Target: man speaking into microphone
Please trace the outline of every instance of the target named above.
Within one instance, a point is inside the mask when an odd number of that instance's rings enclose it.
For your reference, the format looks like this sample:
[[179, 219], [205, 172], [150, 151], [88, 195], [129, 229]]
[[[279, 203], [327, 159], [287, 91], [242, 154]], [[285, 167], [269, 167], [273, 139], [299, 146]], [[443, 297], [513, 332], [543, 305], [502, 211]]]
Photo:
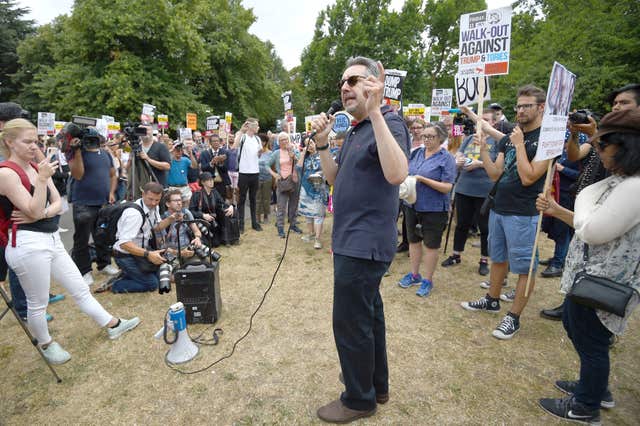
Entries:
[[397, 238], [396, 219], [399, 194], [398, 186], [406, 178], [408, 171], [409, 134], [403, 120], [387, 106], [381, 107], [384, 87], [384, 69], [381, 63], [365, 57], [355, 57], [348, 60], [339, 87], [344, 108], [358, 122], [348, 133], [335, 162], [328, 150], [328, 137], [334, 118], [323, 113], [313, 123], [317, 150], [320, 154], [322, 168], [327, 181], [333, 185], [334, 219], [332, 238], [334, 269], [333, 331], [342, 371], [341, 378], [347, 388], [338, 399], [320, 408], [317, 414], [323, 421], [345, 423], [375, 414], [377, 403], [385, 403], [389, 399], [384, 310], [379, 288], [381, 279], [395, 256]]

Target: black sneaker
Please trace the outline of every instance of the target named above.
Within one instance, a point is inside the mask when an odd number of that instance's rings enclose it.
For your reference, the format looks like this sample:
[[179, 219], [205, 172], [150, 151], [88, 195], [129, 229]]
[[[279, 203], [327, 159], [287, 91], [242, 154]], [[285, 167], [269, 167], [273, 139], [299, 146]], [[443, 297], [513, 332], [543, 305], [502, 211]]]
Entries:
[[[560, 390], [565, 393], [569, 395], [573, 395], [577, 386], [578, 381], [564, 381], [560, 380], [555, 382], [555, 386]], [[606, 409], [610, 409], [615, 407], [615, 402], [613, 398], [612, 394], [608, 388], [600, 401], [600, 407]]]
[[479, 263], [478, 273], [483, 276], [485, 276], [489, 274], [490, 273], [490, 269], [489, 268], [488, 263], [486, 260], [484, 261], [481, 260]]
[[497, 327], [492, 333], [493, 336], [499, 339], [504, 340], [509, 340], [518, 332], [520, 328], [519, 321], [509, 315], [505, 315], [501, 322]]
[[576, 401], [572, 396], [561, 399], [548, 398], [539, 400], [540, 407], [547, 412], [559, 418], [569, 420], [574, 422], [597, 426], [601, 425], [600, 413], [598, 409], [594, 410], [590, 410], [582, 404]]
[[482, 311], [495, 314], [499, 313], [500, 309], [500, 304], [498, 299], [490, 300], [487, 295], [486, 295], [481, 298], [475, 301], [467, 302], [462, 302], [461, 305], [464, 309], [474, 311]]
[[256, 223], [252, 225], [252, 229], [259, 232], [262, 231], [262, 228], [260, 224], [258, 223]]
[[292, 231], [298, 234], [302, 234], [304, 232], [296, 225], [292, 225], [290, 228]]
[[455, 254], [450, 256], [441, 263], [442, 268], [443, 267], [447, 267], [462, 263], [461, 262], [461, 258], [460, 255], [455, 255]]

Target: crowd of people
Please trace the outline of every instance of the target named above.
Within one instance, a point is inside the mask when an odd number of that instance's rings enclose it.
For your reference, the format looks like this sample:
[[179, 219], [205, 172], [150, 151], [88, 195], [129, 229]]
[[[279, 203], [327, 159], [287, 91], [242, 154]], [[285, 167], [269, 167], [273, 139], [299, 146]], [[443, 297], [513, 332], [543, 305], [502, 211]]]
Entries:
[[[539, 213], [544, 212], [543, 230], [554, 242], [554, 256], [538, 262], [546, 266], [541, 277], [561, 277], [561, 291], [568, 294], [581, 271], [613, 279], [640, 290], [640, 203], [633, 194], [640, 193], [640, 84], [630, 84], [611, 93], [611, 111], [599, 121], [589, 115], [587, 124], [569, 121], [563, 154], [556, 160], [535, 161], [547, 92], [531, 84], [520, 87], [515, 95], [515, 122], [510, 124], [500, 104], [492, 104], [479, 116], [465, 106], [461, 110], [477, 129], [461, 134], [454, 120], [405, 119], [382, 101], [384, 67], [367, 57], [351, 58], [341, 78], [340, 92], [345, 111], [355, 120], [349, 132], [337, 134], [332, 130], [334, 116], [322, 114], [312, 123], [316, 137], [297, 146], [288, 132], [262, 133], [257, 119], [248, 117], [234, 135], [194, 131], [192, 138], [173, 140], [147, 124], [138, 144], [122, 133], [106, 139], [90, 128], [78, 139], [66, 125], [57, 139], [43, 140], [15, 103], [0, 106], [1, 151], [7, 161], [0, 170], [0, 208], [11, 221], [5, 254], [12, 295], [49, 362], [66, 363], [71, 356], [48, 335], [46, 307], [58, 297], [50, 293], [50, 276], [64, 287], [84, 311], [115, 338], [138, 325], [139, 319], [121, 320], [108, 314], [90, 292], [95, 271], [111, 276], [93, 290], [123, 293], [158, 290], [158, 266], [172, 262], [173, 256], [204, 260], [204, 253], [230, 241], [226, 233], [235, 220], [239, 234], [244, 234], [247, 203], [252, 231], [261, 232], [271, 220], [278, 236], [284, 238], [286, 226], [316, 249], [323, 249], [323, 226], [330, 205], [334, 211], [331, 245], [334, 268], [333, 328], [345, 391], [338, 399], [318, 409], [318, 416], [328, 422], [347, 422], [374, 414], [377, 406], [389, 400], [384, 311], [378, 286], [397, 253], [409, 252], [410, 270], [397, 282], [401, 288], [417, 287], [417, 296], [426, 297], [433, 293], [437, 267], [454, 268], [461, 264], [470, 233], [480, 234], [478, 274], [489, 278], [479, 284], [489, 291], [478, 299], [460, 303], [464, 310], [500, 314], [502, 301], [511, 305], [491, 334], [502, 341], [513, 338], [521, 329], [521, 316], [533, 292], [538, 255], [534, 251]], [[569, 395], [566, 399], [540, 399], [541, 408], [559, 417], [596, 425], [600, 420], [600, 408], [613, 408], [613, 397], [608, 387], [611, 336], [621, 334], [640, 299], [636, 290], [621, 316], [582, 304], [567, 296], [560, 306], [540, 312], [545, 319], [561, 320], [581, 360], [578, 381], [558, 380], [555, 385]], [[130, 200], [118, 217], [113, 248], [95, 244], [97, 219], [102, 208], [126, 199]], [[67, 201], [71, 204], [74, 229], [71, 257], [62, 247], [58, 223]], [[438, 256], [446, 229], [455, 217], [452, 253], [439, 263]], [[547, 170], [553, 170], [553, 191], [544, 192]], [[503, 293], [509, 271], [516, 277], [515, 288]], [[398, 246], [398, 223], [403, 233]]]

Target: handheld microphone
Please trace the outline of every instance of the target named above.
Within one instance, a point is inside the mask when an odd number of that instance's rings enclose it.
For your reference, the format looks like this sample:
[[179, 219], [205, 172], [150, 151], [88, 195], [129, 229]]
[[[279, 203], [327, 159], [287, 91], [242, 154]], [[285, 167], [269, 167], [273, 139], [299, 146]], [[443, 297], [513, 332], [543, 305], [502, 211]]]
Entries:
[[[338, 111], [342, 110], [343, 106], [340, 100], [335, 100], [331, 105], [329, 109], [326, 111], [326, 115], [328, 116], [333, 114]], [[314, 129], [314, 131], [312, 131], [308, 137], [308, 139], [313, 139], [317, 133]]]

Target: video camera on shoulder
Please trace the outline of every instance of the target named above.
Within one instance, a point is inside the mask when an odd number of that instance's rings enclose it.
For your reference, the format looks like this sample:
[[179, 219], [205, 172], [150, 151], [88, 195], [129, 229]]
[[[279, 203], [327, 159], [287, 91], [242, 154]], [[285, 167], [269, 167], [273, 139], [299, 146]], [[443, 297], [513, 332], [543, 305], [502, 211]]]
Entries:
[[138, 122], [134, 123], [130, 122], [126, 122], [123, 128], [123, 132], [125, 135], [133, 152], [136, 153], [140, 152], [140, 138], [146, 136], [147, 136], [147, 128], [143, 126]]
[[81, 150], [100, 148], [100, 136], [95, 127], [97, 123], [97, 119], [88, 117], [78, 116], [73, 116], [72, 121], [64, 125], [57, 138], [62, 139], [62, 150], [68, 158], [72, 158], [74, 149], [80, 144]]

